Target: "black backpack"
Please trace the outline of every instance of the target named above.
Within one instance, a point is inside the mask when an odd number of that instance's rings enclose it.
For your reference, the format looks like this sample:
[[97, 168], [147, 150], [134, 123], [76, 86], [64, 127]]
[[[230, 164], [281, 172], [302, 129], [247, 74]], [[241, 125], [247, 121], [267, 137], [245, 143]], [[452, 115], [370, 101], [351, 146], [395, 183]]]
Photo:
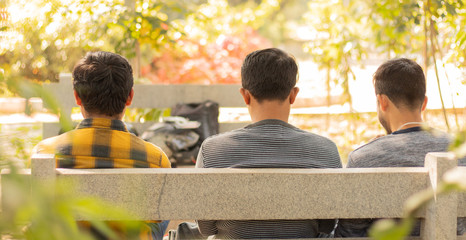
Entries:
[[219, 112], [219, 104], [212, 101], [208, 100], [201, 103], [180, 103], [173, 107], [171, 111], [171, 116], [179, 116], [187, 118], [192, 121], [197, 121], [201, 123], [201, 126], [194, 131], [200, 135], [199, 145], [208, 137], [219, 133], [219, 124], [218, 120]]

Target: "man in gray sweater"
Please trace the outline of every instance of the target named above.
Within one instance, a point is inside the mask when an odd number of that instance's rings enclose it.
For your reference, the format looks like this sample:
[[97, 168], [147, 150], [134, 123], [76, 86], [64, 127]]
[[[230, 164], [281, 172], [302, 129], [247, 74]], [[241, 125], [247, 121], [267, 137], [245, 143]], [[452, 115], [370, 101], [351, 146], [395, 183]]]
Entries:
[[[450, 138], [447, 134], [431, 129], [423, 122], [421, 113], [426, 107], [427, 102], [426, 91], [426, 81], [422, 68], [415, 62], [408, 59], [402, 58], [388, 61], [380, 66], [374, 75], [373, 81], [377, 100], [377, 111], [379, 120], [388, 135], [375, 139], [351, 152], [348, 158], [348, 168], [400, 167], [423, 167], [426, 154], [430, 152], [442, 152], [447, 151], [450, 142]], [[335, 237], [365, 237], [369, 228], [376, 219], [340, 219], [335, 232]], [[458, 220], [458, 234], [462, 234], [466, 231], [464, 218]], [[412, 235], [419, 235], [419, 223], [413, 231]], [[459, 165], [466, 165], [466, 159], [459, 159]]]
[[[203, 143], [197, 159], [196, 167], [212, 168], [341, 168], [341, 162], [335, 143], [324, 137], [301, 130], [288, 123], [291, 105], [295, 101], [298, 91], [296, 86], [298, 68], [294, 58], [279, 49], [273, 48], [252, 52], [245, 59], [241, 69], [242, 85], [240, 92], [248, 108], [253, 123], [243, 128], [208, 138]], [[228, 220], [218, 221], [204, 221], [198, 221], [200, 232], [205, 236], [215, 235], [219, 238], [232, 238], [236, 239], [253, 238], [309, 238], [318, 236], [320, 232], [330, 232], [335, 224], [335, 220], [287, 220], [243, 221]]]

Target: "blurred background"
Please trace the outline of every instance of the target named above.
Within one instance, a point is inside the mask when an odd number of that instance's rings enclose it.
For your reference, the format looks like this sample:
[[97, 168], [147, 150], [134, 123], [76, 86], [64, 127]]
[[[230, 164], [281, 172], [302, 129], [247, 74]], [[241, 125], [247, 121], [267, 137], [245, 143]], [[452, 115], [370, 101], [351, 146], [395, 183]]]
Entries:
[[[138, 0], [103, 1], [73, 0], [0, 0], [0, 126], [3, 149], [19, 159], [28, 159], [31, 147], [41, 140], [41, 121], [58, 121], [55, 115], [43, 109], [36, 93], [23, 90], [20, 83], [26, 82], [38, 85], [59, 80], [59, 74], [70, 72], [75, 64], [87, 51], [100, 50], [115, 52], [127, 57], [133, 65], [136, 83], [153, 84], [237, 84], [241, 82], [240, 69], [243, 58], [251, 51], [271, 47], [280, 48], [294, 55], [299, 63], [299, 97], [292, 111], [291, 123], [309, 131], [327, 136], [337, 143], [343, 162], [346, 162], [347, 154], [383, 131], [377, 120], [372, 75], [380, 64], [391, 58], [406, 57], [416, 60], [424, 69], [427, 76], [429, 104], [424, 116], [429, 125], [447, 131], [458, 131], [466, 126], [466, 2], [459, 0], [260, 0], [162, 0], [158, 1]], [[221, 109], [220, 121], [237, 120], [249, 121], [246, 109]], [[138, 112], [127, 114], [129, 119]], [[79, 118], [79, 112], [75, 112], [75, 118]]]

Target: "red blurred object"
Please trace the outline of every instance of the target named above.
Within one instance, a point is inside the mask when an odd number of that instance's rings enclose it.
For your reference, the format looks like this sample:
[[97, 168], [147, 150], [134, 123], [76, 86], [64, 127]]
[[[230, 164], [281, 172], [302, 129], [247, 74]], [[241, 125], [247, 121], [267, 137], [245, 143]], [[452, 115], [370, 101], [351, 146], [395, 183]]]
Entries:
[[232, 36], [224, 35], [219, 37], [215, 43], [208, 43], [204, 44], [199, 40], [178, 40], [181, 51], [176, 51], [166, 48], [160, 57], [155, 57], [150, 64], [142, 68], [142, 76], [149, 79], [152, 83], [177, 84], [187, 83], [208, 84], [218, 83], [229, 84], [241, 83], [240, 71], [241, 65], [244, 58], [247, 54], [255, 50], [271, 47], [271, 43], [266, 39], [262, 37], [253, 29], [249, 29], [238, 35]]

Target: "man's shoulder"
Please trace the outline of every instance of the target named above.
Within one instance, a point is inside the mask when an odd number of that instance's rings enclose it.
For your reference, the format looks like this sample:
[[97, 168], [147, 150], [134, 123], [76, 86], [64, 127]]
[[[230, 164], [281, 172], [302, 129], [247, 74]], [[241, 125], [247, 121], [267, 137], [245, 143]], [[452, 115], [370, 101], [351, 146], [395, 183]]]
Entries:
[[212, 144], [220, 144], [220, 145], [227, 141], [229, 141], [238, 137], [244, 136], [248, 132], [244, 129], [246, 128], [241, 128], [233, 130], [227, 132], [219, 133], [208, 137], [203, 141], [202, 145], [204, 146]]
[[[450, 141], [448, 134], [435, 130], [430, 131], [423, 131], [400, 134], [392, 134], [378, 138], [357, 148], [349, 154], [348, 162], [348, 166], [353, 167], [369, 167], [390, 166], [392, 163], [394, 167], [402, 163], [390, 162], [399, 159], [407, 160], [409, 151], [409, 159], [414, 159], [425, 152], [434, 151], [445, 151]], [[423, 158], [418, 161], [420, 163], [408, 163], [411, 164], [423, 164]]]
[[337, 148], [334, 142], [325, 137], [304, 131], [287, 124], [279, 122], [276, 124], [262, 124], [235, 130], [210, 137], [203, 142], [199, 155], [202, 163], [200, 166], [209, 167], [280, 167], [287, 168], [291, 167], [314, 168], [341, 167], [341, 163]]
[[393, 145], [398, 146], [402, 140], [402, 142], [412, 142], [421, 144], [423, 143], [427, 144], [432, 143], [449, 143], [451, 139], [450, 139], [449, 135], [443, 132], [436, 130], [429, 131], [422, 131], [414, 132], [403, 134], [392, 134], [380, 137], [355, 149], [352, 153], [363, 151], [371, 150], [378, 147], [383, 146], [388, 147]]
[[[261, 133], [266, 134], [271, 134], [271, 131], [257, 128], [250, 128], [246, 127], [244, 128], [237, 129], [230, 131], [226, 132], [217, 134], [209, 137], [204, 140], [203, 145], [212, 144], [214, 143], [219, 144], [233, 140], [237, 139], [248, 138], [248, 137], [252, 138], [256, 137], [258, 138], [262, 138]], [[306, 141], [322, 143], [329, 143], [334, 145], [335, 143], [327, 137], [310, 132], [303, 130], [293, 126], [294, 127], [287, 127], [283, 128], [286, 133], [292, 136], [299, 138], [305, 142], [302, 143], [306, 143]]]
[[47, 138], [41, 141], [33, 148], [32, 153], [35, 154], [55, 154], [57, 145], [63, 143], [65, 138], [69, 135], [69, 131], [60, 135], [55, 136]]
[[336, 144], [333, 141], [327, 137], [310, 132], [307, 132], [303, 130], [302, 129], [303, 133], [301, 134], [308, 136], [310, 140], [311, 139], [324, 143], [330, 143], [334, 145]]

